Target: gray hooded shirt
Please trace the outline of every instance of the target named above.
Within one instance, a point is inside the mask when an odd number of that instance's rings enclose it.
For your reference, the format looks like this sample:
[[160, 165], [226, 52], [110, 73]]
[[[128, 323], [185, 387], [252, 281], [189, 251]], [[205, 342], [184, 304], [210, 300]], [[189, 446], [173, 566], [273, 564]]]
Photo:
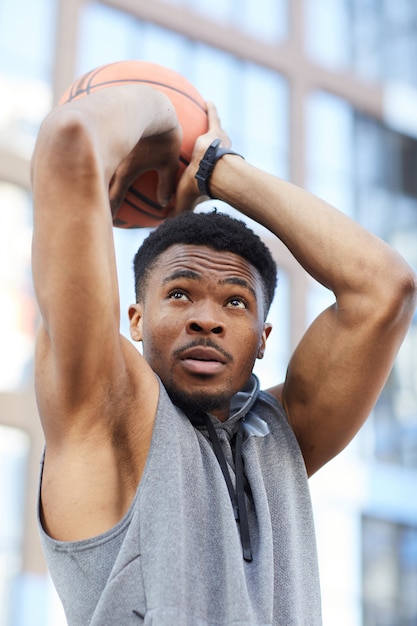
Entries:
[[223, 423], [211, 417], [234, 483], [233, 437], [243, 419], [243, 441], [242, 452], [246, 484], [245, 495], [253, 557], [252, 561], [243, 560], [240, 533], [224, 478], [205, 427], [194, 427], [184, 413], [172, 404], [162, 384], [153, 435], [145, 469], [129, 511], [116, 526], [99, 536], [77, 542], [60, 542], [48, 537], [39, 522], [42, 544], [53, 581], [62, 600], [69, 626], [278, 626], [319, 626], [321, 622], [320, 595], [313, 520], [306, 471], [298, 444], [281, 404], [268, 393], [260, 392], [257, 378], [253, 375], [248, 386], [233, 399], [230, 418]]

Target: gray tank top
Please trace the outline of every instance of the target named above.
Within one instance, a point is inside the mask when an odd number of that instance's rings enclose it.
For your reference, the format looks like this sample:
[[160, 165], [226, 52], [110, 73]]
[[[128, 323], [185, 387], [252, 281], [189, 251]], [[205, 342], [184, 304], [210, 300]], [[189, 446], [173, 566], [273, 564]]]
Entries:
[[212, 419], [232, 476], [234, 472], [231, 442], [240, 422], [244, 418], [244, 439], [242, 452], [246, 477], [250, 487], [246, 495], [253, 559], [250, 563], [243, 559], [241, 542], [225, 481], [204, 427], [195, 428], [184, 414], [172, 404], [162, 384], [153, 435], [145, 469], [129, 511], [115, 527], [99, 536], [84, 541], [60, 542], [49, 537], [39, 524], [42, 544], [52, 578], [63, 603], [69, 626], [273, 626], [319, 626], [321, 622], [320, 595], [313, 521], [306, 472], [298, 444], [281, 405], [269, 394], [258, 391], [258, 383], [253, 375], [248, 388], [235, 397], [229, 419], [224, 424]]

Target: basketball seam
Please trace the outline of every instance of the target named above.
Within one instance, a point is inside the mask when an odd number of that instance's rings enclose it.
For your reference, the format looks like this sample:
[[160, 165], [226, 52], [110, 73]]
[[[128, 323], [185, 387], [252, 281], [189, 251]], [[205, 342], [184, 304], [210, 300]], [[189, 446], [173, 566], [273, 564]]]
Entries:
[[[157, 221], [161, 221], [161, 216], [147, 211], [141, 207], [137, 205], [126, 197], [125, 196], [124, 202], [137, 212], [147, 216]], [[153, 208], [162, 210], [161, 206], [155, 203], [145, 196], [143, 196], [139, 193], [134, 190], [129, 189], [130, 194], [131, 193]]]
[[105, 81], [91, 85], [91, 80], [85, 88], [81, 87], [76, 90], [75, 94], [71, 94], [68, 100], [69, 101], [83, 94], [90, 94], [91, 90], [100, 88], [107, 85], [122, 84], [133, 84], [131, 83], [145, 84], [159, 86], [178, 93], [194, 103], [206, 114], [206, 109], [194, 98], [185, 92], [168, 84], [157, 81], [154, 81], [150, 79], [126, 79], [113, 79], [109, 81]]

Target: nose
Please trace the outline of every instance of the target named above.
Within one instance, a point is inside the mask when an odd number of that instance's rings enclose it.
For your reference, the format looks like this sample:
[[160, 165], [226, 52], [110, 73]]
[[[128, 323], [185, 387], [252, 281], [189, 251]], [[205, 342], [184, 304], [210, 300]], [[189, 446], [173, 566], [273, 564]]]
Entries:
[[193, 309], [192, 316], [187, 321], [186, 328], [187, 326], [187, 332], [191, 334], [214, 334], [219, 335], [224, 333], [225, 329], [224, 324], [220, 318], [219, 314], [216, 314], [214, 308], [207, 304], [202, 304], [201, 306]]

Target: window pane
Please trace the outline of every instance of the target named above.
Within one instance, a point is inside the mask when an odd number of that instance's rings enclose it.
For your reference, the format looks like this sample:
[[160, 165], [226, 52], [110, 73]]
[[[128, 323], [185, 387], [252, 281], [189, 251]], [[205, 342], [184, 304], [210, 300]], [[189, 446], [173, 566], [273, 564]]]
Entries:
[[13, 586], [20, 572], [21, 564], [24, 511], [25, 477], [26, 461], [29, 448], [29, 442], [25, 433], [16, 429], [0, 425], [0, 499], [2, 503], [2, 513], [0, 517], [0, 624], [10, 624]]
[[363, 545], [363, 626], [414, 626], [417, 622], [417, 528], [394, 523], [389, 521], [370, 518], [364, 518], [362, 527]]
[[82, 74], [100, 65], [112, 62], [135, 57], [131, 50], [132, 43], [135, 39], [142, 40], [138, 31], [138, 22], [131, 16], [118, 10], [99, 3], [86, 3], [82, 9], [79, 24], [79, 39], [77, 59], [77, 74]]
[[307, 49], [312, 59], [328, 67], [352, 70], [365, 79], [377, 81], [398, 80], [417, 85], [417, 69], [414, 61], [417, 50], [416, 22], [417, 6], [413, 0], [399, 0], [395, 3], [388, 0], [306, 0], [306, 35]]
[[193, 62], [190, 66], [190, 79], [206, 100], [214, 101], [220, 115], [222, 124], [229, 134], [235, 149], [241, 149], [237, 143], [239, 138], [242, 121], [239, 103], [242, 97], [241, 71], [241, 61], [231, 55], [210, 46], [197, 42], [192, 53]]
[[86, 4], [82, 11], [80, 25], [80, 40], [78, 52], [77, 74], [80, 75], [102, 64], [128, 59], [138, 59], [151, 61], [165, 66], [185, 74], [189, 63], [190, 53], [190, 43], [188, 39], [171, 31], [147, 22], [143, 22], [126, 13], [99, 3]]
[[349, 4], [348, 0], [305, 0], [305, 9], [306, 47], [310, 56], [317, 62], [329, 67], [342, 69], [349, 66], [351, 55]]
[[207, 18], [236, 28], [258, 38], [264, 42], [281, 40], [288, 35], [288, 0], [247, 0], [213, 0], [209, 2], [202, 0], [184, 0], [184, 4], [188, 5], [191, 10], [199, 12]]
[[235, 8], [232, 23], [245, 32], [254, 37], [258, 38], [264, 42], [269, 42], [280, 41], [284, 39], [288, 36], [288, 4], [287, 0], [256, 0], [256, 3], [252, 0], [235, 0]]
[[243, 113], [241, 132], [245, 134], [242, 138], [243, 152], [249, 160], [262, 169], [279, 175], [284, 178], [288, 177], [289, 107], [287, 83], [283, 78], [271, 71], [248, 62], [243, 68], [242, 77], [242, 98], [240, 103], [236, 101], [236, 107], [240, 106]]
[[307, 104], [307, 124], [306, 131], [307, 135], [306, 148], [307, 184], [309, 189], [352, 217], [355, 202], [353, 177], [354, 173], [352, 158], [353, 150], [353, 112], [348, 103], [337, 97], [324, 92], [316, 92], [309, 97]]
[[31, 235], [31, 208], [28, 194], [13, 185], [0, 182], [0, 206], [6, 209], [0, 212], [0, 306], [2, 322], [0, 328], [0, 391], [13, 391], [27, 383], [30, 375], [37, 314], [37, 310], [33, 298], [30, 265]]
[[232, 2], [229, 0], [211, 0], [208, 2], [205, 0], [185, 0], [185, 4], [189, 6], [193, 11], [197, 11], [206, 17], [212, 20], [222, 22], [229, 22], [232, 15]]
[[[52, 106], [52, 92], [50, 86], [54, 56], [53, 51], [55, 26], [54, 21], [56, 4], [54, 0], [34, 0], [30, 2], [23, 0], [2, 0], [0, 6], [0, 146], [13, 151], [27, 158], [31, 155], [39, 124]], [[15, 45], [18, 39], [20, 45]]]
[[352, 65], [356, 69], [357, 73], [367, 79], [374, 79], [379, 77], [381, 73], [381, 66], [382, 58], [381, 51], [383, 47], [384, 35], [384, 23], [381, 19], [381, 4], [380, 0], [355, 0], [352, 2], [351, 25], [350, 31], [352, 35]]

